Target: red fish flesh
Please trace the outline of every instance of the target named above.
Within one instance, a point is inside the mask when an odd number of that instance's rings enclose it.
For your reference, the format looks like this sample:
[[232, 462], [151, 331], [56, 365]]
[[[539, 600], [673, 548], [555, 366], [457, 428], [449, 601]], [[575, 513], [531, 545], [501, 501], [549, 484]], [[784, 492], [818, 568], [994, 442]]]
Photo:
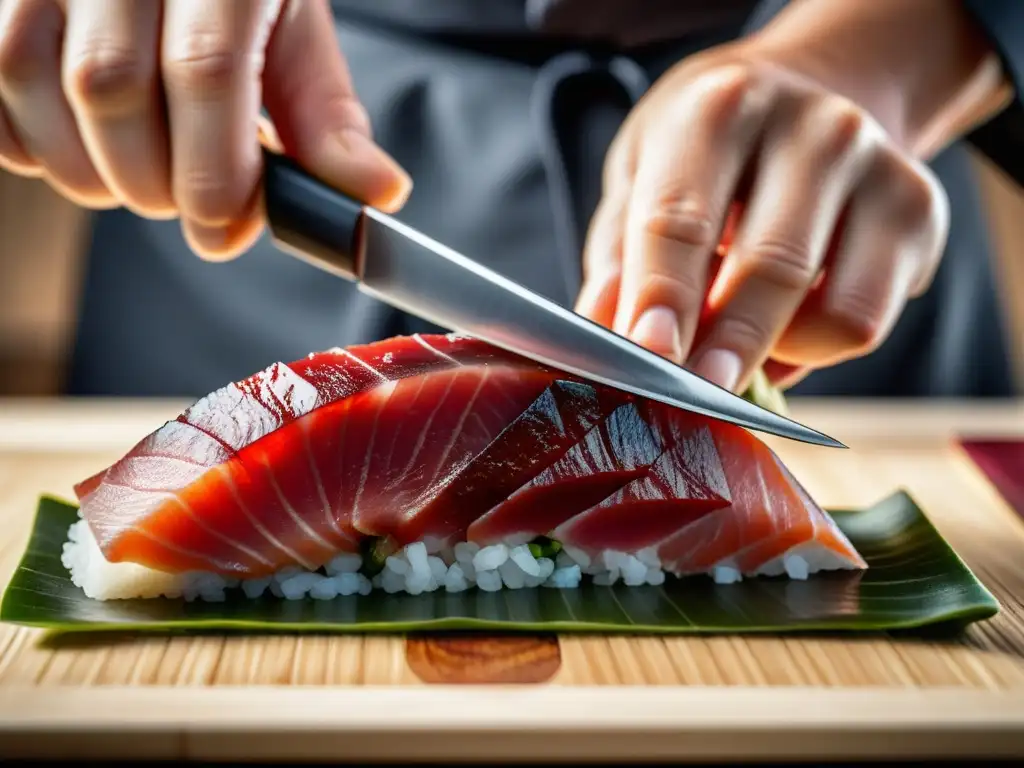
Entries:
[[[388, 591], [576, 585], [584, 572], [608, 582], [660, 583], [666, 574], [711, 573], [726, 582], [745, 575], [788, 573], [804, 579], [813, 570], [867, 567], [856, 551], [765, 444], [741, 428], [579, 380], [471, 338], [454, 335], [413, 336], [313, 354], [288, 364], [279, 363], [208, 395], [139, 442], [113, 465], [76, 485], [82, 520], [64, 554], [77, 582], [98, 598], [170, 594], [172, 577], [199, 574], [224, 582], [271, 583], [286, 575], [312, 596], [382, 587]], [[120, 564], [133, 564], [131, 587], [105, 584]], [[152, 590], [142, 585], [147, 574], [161, 574]], [[334, 588], [315, 579], [341, 579]]]

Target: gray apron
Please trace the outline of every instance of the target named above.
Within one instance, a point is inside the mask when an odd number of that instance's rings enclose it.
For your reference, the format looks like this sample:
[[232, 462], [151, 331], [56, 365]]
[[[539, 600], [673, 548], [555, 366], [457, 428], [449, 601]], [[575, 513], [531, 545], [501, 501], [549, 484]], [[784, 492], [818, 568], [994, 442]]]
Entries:
[[[346, 0], [334, 3], [339, 38], [379, 142], [410, 172], [416, 187], [399, 219], [564, 305], [572, 306], [580, 284], [580, 250], [587, 223], [598, 200], [602, 159], [616, 129], [632, 105], [660, 73], [686, 55], [740, 34], [750, 0], [720, 4], [729, 13], [702, 21], [701, 32], [654, 43], [638, 34], [625, 49], [595, 38], [568, 42], [550, 17], [551, 35], [531, 30], [547, 4], [515, 0]], [[176, 222], [152, 222], [120, 209], [95, 215], [69, 379], [71, 394], [197, 397], [276, 362], [297, 359], [311, 351], [437, 329], [359, 294], [351, 285], [277, 251], [266, 236], [240, 258], [225, 264], [204, 263], [189, 252]], [[886, 344], [869, 356], [813, 374], [792, 391], [796, 395], [1009, 397], [1013, 386], [983, 220], [965, 149], [957, 144], [932, 163], [950, 194], [953, 219], [946, 256], [929, 293], [910, 304]]]

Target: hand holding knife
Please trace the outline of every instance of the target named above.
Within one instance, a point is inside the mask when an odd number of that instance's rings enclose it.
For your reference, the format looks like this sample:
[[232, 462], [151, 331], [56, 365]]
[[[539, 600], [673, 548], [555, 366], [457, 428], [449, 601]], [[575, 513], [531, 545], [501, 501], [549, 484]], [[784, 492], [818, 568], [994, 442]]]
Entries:
[[744, 399], [560, 305], [537, 294], [373, 208], [360, 203], [324, 183], [285, 156], [264, 149], [264, 191], [267, 221], [273, 238], [282, 249], [340, 277], [357, 283], [360, 291], [390, 305], [453, 331], [466, 333], [545, 365], [641, 396], [758, 431], [823, 446], [844, 447], [840, 442]]

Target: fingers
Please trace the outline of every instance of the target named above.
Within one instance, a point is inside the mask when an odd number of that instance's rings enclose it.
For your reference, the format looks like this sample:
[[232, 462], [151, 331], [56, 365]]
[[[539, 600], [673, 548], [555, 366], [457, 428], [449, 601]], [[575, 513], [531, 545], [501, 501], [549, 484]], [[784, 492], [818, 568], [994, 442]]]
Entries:
[[813, 370], [807, 367], [788, 365], [770, 358], [763, 364], [762, 369], [771, 384], [783, 390], [793, 387], [809, 375]]
[[256, 197], [261, 170], [261, 156], [256, 123], [261, 101], [260, 81], [265, 44], [280, 9], [281, 0], [167, 0], [164, 9], [161, 62], [171, 146], [171, 188], [187, 241], [196, 252], [209, 258], [230, 258], [250, 245], [259, 230]]
[[624, 233], [623, 277], [613, 329], [681, 363], [690, 346], [703, 304], [707, 281], [707, 267], [723, 229], [725, 218], [758, 135], [771, 93], [752, 86], [746, 69], [728, 67], [708, 74], [691, 83], [659, 124], [645, 127]]
[[[635, 173], [635, 132], [628, 128], [632, 118], [628, 118], [608, 149], [603, 169], [603, 194], [592, 217], [583, 248], [582, 260], [583, 282], [575, 306], [576, 312], [609, 329], [613, 326], [620, 295], [623, 255], [623, 242], [633, 177]], [[670, 353], [671, 349], [666, 352], [656, 349], [661, 354]], [[655, 339], [654, 346], [661, 340]]]
[[327, 0], [308, 0], [288, 3], [270, 39], [264, 75], [264, 103], [286, 153], [308, 168], [315, 169], [324, 181], [373, 206], [393, 212], [403, 205], [411, 190], [411, 181], [398, 164], [373, 142], [368, 117], [357, 97], [345, 62], [337, 44], [331, 12]]
[[818, 277], [833, 233], [849, 195], [870, 159], [877, 133], [867, 128], [860, 112], [843, 101], [831, 99], [806, 105], [783, 106], [773, 115], [759, 159], [751, 192], [737, 233], [708, 303], [716, 310], [713, 322], [691, 360], [694, 371], [729, 390], [743, 389], [750, 375], [763, 363]]
[[583, 262], [583, 283], [575, 307], [576, 312], [607, 328], [612, 328], [619, 298], [622, 263], [622, 243], [628, 199], [627, 188], [624, 184], [611, 195], [602, 198], [592, 218], [584, 245]]
[[[621, 281], [621, 272], [617, 269], [612, 269], [586, 282], [580, 294], [576, 309], [578, 313], [607, 328], [612, 328], [619, 297]], [[672, 350], [663, 351], [656, 348], [652, 350], [662, 354], [666, 354]]]
[[22, 176], [33, 177], [41, 176], [43, 172], [42, 168], [29, 154], [18, 136], [16, 131], [0, 99], [0, 168], [4, 169]]
[[923, 292], [930, 282], [945, 246], [949, 217], [948, 200], [932, 173], [922, 166], [886, 150], [856, 190], [850, 204], [848, 218], [841, 233], [834, 261], [827, 270], [824, 282], [808, 298], [771, 354], [775, 359], [793, 365], [823, 367], [865, 355], [877, 348], [891, 331], [908, 299]]
[[[783, 68], [750, 63], [742, 58], [701, 71], [684, 67], [661, 79], [625, 122], [605, 164], [605, 194], [593, 220], [584, 250], [584, 284], [577, 302], [577, 311], [622, 333], [733, 391], [741, 391], [759, 366], [780, 386], [792, 386], [816, 369], [867, 353], [886, 338], [907, 300], [927, 289], [941, 256], [948, 229], [948, 202], [935, 176], [889, 141], [874, 119], [854, 104]], [[725, 255], [720, 268], [715, 251]]]
[[[36, 177], [43, 175], [43, 169], [28, 152], [18, 134], [14, 124], [3, 103], [1, 87], [0, 90], [0, 168], [24, 176]], [[14, 6], [9, 3], [6, 7], [0, 9], [0, 80], [3, 72], [8, 71], [17, 66], [15, 58], [20, 56], [24, 43], [24, 26], [19, 30], [16, 24], [18, 17], [12, 13]]]
[[168, 139], [165, 129], [157, 54], [160, 36], [161, 4], [158, 0], [108, 0], [104, 2], [67, 2], [67, 29], [64, 42], [63, 77], [64, 89], [78, 123], [84, 145], [90, 153], [94, 167], [105, 184], [129, 210], [154, 218], [167, 218], [176, 215], [170, 185]]
[[[333, 18], [327, 0], [106, 0], [0, 0], [0, 166], [23, 175], [40, 175], [74, 202], [93, 208], [121, 205], [150, 218], [180, 217], [185, 237], [194, 252], [208, 258], [230, 258], [249, 247], [262, 229], [260, 182], [262, 163], [261, 141], [276, 131], [281, 141], [267, 139], [340, 187], [371, 204], [396, 211], [411, 188], [407, 175], [370, 139], [367, 115], [357, 100], [334, 34]], [[260, 111], [265, 102], [277, 126], [260, 126]]]
[[91, 207], [106, 207], [116, 205], [116, 200], [110, 193], [94, 168], [78, 131], [73, 113], [63, 93], [61, 75], [61, 58], [64, 18], [61, 8], [51, 0], [7, 0], [0, 4], [0, 99], [5, 109], [3, 153], [15, 165], [38, 163], [49, 183], [74, 202]]

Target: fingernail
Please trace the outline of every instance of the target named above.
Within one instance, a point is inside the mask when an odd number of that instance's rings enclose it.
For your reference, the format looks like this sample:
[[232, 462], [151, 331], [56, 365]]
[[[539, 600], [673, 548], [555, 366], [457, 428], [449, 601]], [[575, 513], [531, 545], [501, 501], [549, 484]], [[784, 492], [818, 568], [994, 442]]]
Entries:
[[739, 378], [742, 364], [740, 358], [732, 351], [720, 349], [712, 349], [702, 355], [694, 367], [694, 372], [727, 390], [731, 391], [735, 388]]
[[275, 127], [272, 123], [261, 115], [258, 119], [257, 124], [259, 139], [262, 144], [273, 151], [278, 152], [284, 152], [283, 144]]
[[678, 315], [672, 310], [666, 307], [661, 306], [646, 309], [638, 319], [633, 328], [631, 336], [633, 341], [656, 353], [677, 361], [681, 358], [681, 345]]
[[352, 182], [357, 182], [361, 193], [368, 198], [369, 203], [389, 213], [395, 213], [405, 205], [413, 190], [413, 181], [407, 171], [385, 150], [370, 137], [358, 131], [347, 129], [338, 134], [338, 140], [346, 156], [346, 163], [343, 170]]
[[204, 251], [215, 251], [224, 246], [227, 241], [227, 228], [222, 226], [208, 226], [192, 220], [186, 219], [181, 222], [183, 231], [187, 240]]
[[243, 220], [224, 227], [210, 227], [185, 219], [182, 223], [182, 229], [188, 246], [203, 260], [216, 262], [232, 260], [250, 247], [258, 236], [260, 230], [258, 220]]

